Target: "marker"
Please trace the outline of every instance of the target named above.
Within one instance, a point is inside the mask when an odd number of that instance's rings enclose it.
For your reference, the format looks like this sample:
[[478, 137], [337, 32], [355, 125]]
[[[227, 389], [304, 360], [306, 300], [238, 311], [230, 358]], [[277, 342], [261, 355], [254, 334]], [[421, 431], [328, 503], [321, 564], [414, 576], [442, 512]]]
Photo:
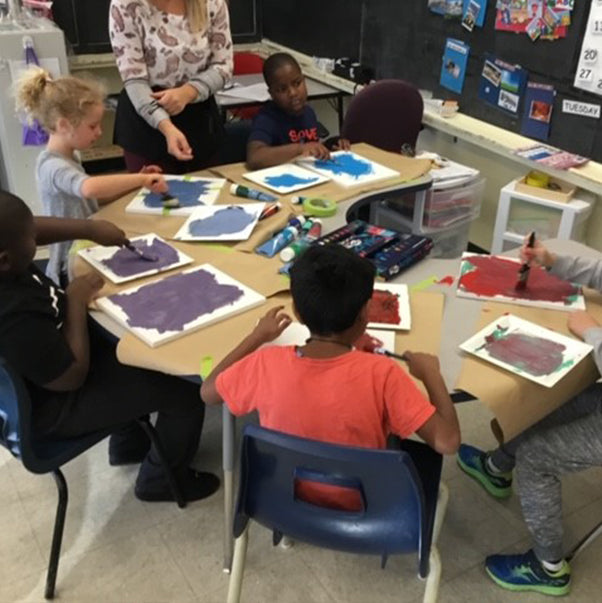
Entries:
[[252, 189], [242, 185], [232, 184], [230, 188], [230, 193], [237, 196], [252, 199], [271, 202], [272, 201], [276, 201], [277, 197], [274, 196], [255, 189]]
[[256, 252], [271, 258], [282, 249], [291, 243], [299, 234], [301, 228], [306, 219], [300, 216], [289, 221], [289, 225], [273, 237], [255, 249]]
[[264, 208], [264, 209], [260, 214], [258, 220], [262, 220], [271, 216], [275, 214], [279, 211], [281, 207], [281, 202], [277, 202], [273, 204]]

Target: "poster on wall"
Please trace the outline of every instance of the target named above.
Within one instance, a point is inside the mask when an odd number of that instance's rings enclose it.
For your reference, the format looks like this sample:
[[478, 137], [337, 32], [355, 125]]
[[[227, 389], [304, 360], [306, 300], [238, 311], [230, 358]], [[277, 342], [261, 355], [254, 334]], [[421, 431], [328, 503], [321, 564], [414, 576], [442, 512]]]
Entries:
[[518, 115], [520, 102], [523, 95], [527, 78], [527, 71], [518, 65], [512, 65], [501, 60], [490, 54], [486, 54], [480, 79], [478, 97], [488, 103], [515, 116]]
[[526, 87], [523, 113], [523, 117], [521, 125], [521, 134], [528, 137], [546, 141], [549, 137], [551, 119], [555, 95], [555, 90], [553, 86], [534, 82], [528, 82]]
[[574, 0], [497, 0], [496, 5], [497, 10], [495, 24], [495, 30], [527, 34], [532, 41], [539, 39], [552, 40], [566, 37], [567, 29], [571, 22], [571, 12], [574, 6]]
[[602, 49], [602, 1], [598, 0], [592, 0], [589, 17], [584, 35], [577, 69], [575, 75], [574, 86], [592, 93], [602, 96], [602, 60], [600, 56]]
[[476, 27], [483, 27], [486, 12], [487, 2], [486, 0], [464, 0], [463, 4], [462, 21], [462, 26], [467, 30], [472, 31], [476, 25]]
[[459, 94], [462, 92], [465, 76], [470, 47], [460, 40], [447, 38], [442, 61], [440, 80], [440, 85], [450, 90]]

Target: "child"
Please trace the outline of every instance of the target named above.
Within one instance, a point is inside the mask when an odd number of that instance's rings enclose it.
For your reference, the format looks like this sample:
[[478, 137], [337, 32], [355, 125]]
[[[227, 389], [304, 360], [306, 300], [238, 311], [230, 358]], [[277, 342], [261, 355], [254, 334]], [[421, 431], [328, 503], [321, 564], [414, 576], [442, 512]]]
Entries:
[[[88, 177], [74, 152], [89, 148], [102, 135], [101, 122], [104, 111], [103, 103], [104, 93], [97, 83], [70, 77], [53, 78], [41, 68], [33, 68], [26, 71], [17, 84], [17, 106], [39, 121], [50, 135], [46, 150], [41, 153], [36, 163], [36, 180], [46, 214], [58, 217], [87, 218], [98, 210], [98, 205], [113, 201], [134, 189], [144, 186], [157, 193], [168, 191], [165, 181], [156, 166], [148, 166], [139, 174], [108, 175]], [[61, 285], [67, 284], [67, 264], [70, 241], [63, 241], [51, 246], [47, 275]]]
[[[255, 328], [214, 370], [201, 387], [201, 396], [207, 404], [225, 403], [236, 416], [257, 410], [263, 426], [298, 436], [340, 444], [384, 449], [388, 433], [392, 432], [404, 438], [415, 432], [439, 453], [452, 454], [458, 449], [460, 434], [456, 413], [439, 370], [437, 358], [428, 354], [407, 352], [409, 372], [424, 383], [430, 397], [430, 403], [396, 362], [386, 357], [355, 350], [352, 346], [364, 332], [367, 324], [368, 304], [373, 291], [374, 269], [370, 263], [339, 245], [310, 247], [291, 268], [291, 288], [295, 315], [310, 329], [310, 337], [303, 346], [274, 346], [258, 349], [279, 335], [292, 321], [278, 306], [267, 312]], [[303, 490], [304, 497], [323, 505], [351, 509], [358, 506], [356, 497], [305, 484]]]
[[[254, 121], [247, 147], [247, 166], [252, 170], [269, 167], [290, 161], [300, 156], [311, 156], [321, 159], [330, 159], [330, 152], [319, 140], [317, 118], [312, 108], [307, 105], [307, 91], [304, 76], [297, 61], [288, 53], [276, 53], [266, 60], [263, 67], [263, 73], [272, 101], [265, 104]], [[348, 149], [350, 144], [347, 140], [339, 139], [338, 148]]]
[[146, 501], [172, 500], [172, 496], [158, 457], [144, 432], [132, 420], [157, 411], [156, 427], [165, 452], [187, 500], [197, 500], [212, 494], [219, 486], [219, 479], [212, 474], [195, 472], [188, 467], [197, 449], [204, 417], [204, 405], [198, 401], [197, 385], [181, 379], [120, 364], [116, 359], [115, 346], [99, 329], [88, 329], [87, 310], [89, 301], [96, 296], [104, 281], [94, 273], [75, 278], [63, 292], [32, 263], [37, 245], [79, 238], [90, 239], [104, 245], [121, 245], [128, 241], [122, 231], [106, 221], [51, 218], [34, 218], [26, 205], [14, 195], [0, 190], [0, 354], [24, 378], [32, 400], [32, 418], [34, 433], [40, 436], [64, 439], [115, 426], [115, 431], [108, 444], [111, 465], [142, 462], [135, 488], [136, 497]]
[[[486, 572], [497, 584], [512, 591], [529, 590], [551, 595], [564, 595], [570, 591], [570, 568], [564, 557], [562, 542], [562, 518], [561, 475], [602, 465], [602, 383], [595, 383], [520, 435], [496, 449], [487, 453], [469, 445], [462, 444], [458, 453], [458, 463], [465, 472], [483, 486], [488, 493], [497, 498], [506, 498], [512, 494], [512, 470], [516, 468], [519, 497], [524, 518], [534, 541], [533, 549], [518, 555], [493, 555], [486, 558]], [[521, 256], [523, 261], [540, 264], [562, 278], [602, 291], [602, 261], [585, 258], [572, 258], [551, 253], [537, 240], [533, 248], [523, 245]], [[602, 328], [592, 316], [583, 310], [568, 314], [568, 327], [577, 336], [593, 346], [596, 365], [602, 371]]]

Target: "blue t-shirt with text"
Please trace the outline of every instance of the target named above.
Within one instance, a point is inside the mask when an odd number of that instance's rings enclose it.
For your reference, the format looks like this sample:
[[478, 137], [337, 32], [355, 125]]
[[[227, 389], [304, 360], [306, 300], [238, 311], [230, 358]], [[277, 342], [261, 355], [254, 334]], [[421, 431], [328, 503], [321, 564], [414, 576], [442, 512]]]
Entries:
[[288, 114], [278, 107], [274, 102], [270, 101], [264, 105], [254, 120], [252, 130], [248, 141], [261, 141], [270, 146], [277, 146], [294, 143], [319, 141], [317, 116], [311, 107], [306, 105], [301, 115], [292, 115]]

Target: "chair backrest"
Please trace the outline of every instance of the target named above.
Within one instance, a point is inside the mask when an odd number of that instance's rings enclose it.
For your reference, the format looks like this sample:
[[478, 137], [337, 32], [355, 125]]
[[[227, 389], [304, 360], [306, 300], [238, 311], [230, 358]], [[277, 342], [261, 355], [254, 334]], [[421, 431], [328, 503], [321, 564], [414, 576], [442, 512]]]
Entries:
[[[271, 529], [299, 540], [328, 548], [351, 552], [384, 555], [417, 551], [421, 565], [428, 560], [432, 534], [422, 482], [408, 453], [401, 451], [369, 449], [335, 445], [283, 434], [254, 425], [248, 425], [244, 428], [241, 452], [240, 485], [234, 524], [235, 538], [241, 534], [250, 518]], [[357, 486], [365, 502], [361, 511], [342, 511], [318, 506], [295, 498], [295, 482], [298, 478], [339, 486]], [[434, 453], [427, 445], [420, 445]], [[437, 485], [440, 475], [440, 464]]]
[[29, 392], [22, 378], [4, 358], [0, 356], [0, 444], [8, 449], [15, 457], [19, 458], [25, 467], [33, 473], [45, 473], [53, 471], [109, 435], [115, 428], [108, 428], [74, 438], [62, 439], [36, 438], [33, 433], [32, 424], [32, 404]]
[[249, 52], [235, 52], [233, 56], [233, 74], [238, 75], [262, 73], [263, 69], [264, 59], [255, 53]]
[[343, 122], [341, 136], [349, 140], [353, 143], [364, 142], [385, 150], [400, 153], [403, 144], [407, 144], [414, 148], [421, 128], [423, 109], [423, 100], [417, 88], [411, 84], [402, 80], [386, 79], [376, 82], [362, 89], [351, 101]]

